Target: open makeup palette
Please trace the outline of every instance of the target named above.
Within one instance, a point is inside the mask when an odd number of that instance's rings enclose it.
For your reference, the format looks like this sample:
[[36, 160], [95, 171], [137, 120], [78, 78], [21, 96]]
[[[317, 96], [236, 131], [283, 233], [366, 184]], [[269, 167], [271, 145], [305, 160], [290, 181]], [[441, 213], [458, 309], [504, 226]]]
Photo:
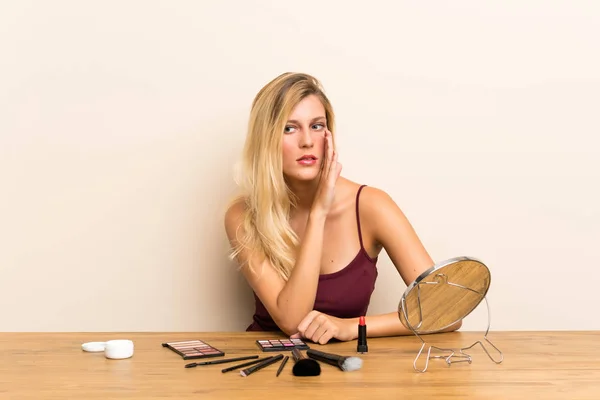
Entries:
[[294, 348], [300, 350], [306, 350], [310, 347], [303, 341], [299, 339], [271, 339], [269, 340], [257, 340], [256, 342], [259, 348], [264, 352], [290, 351], [292, 351]]
[[215, 357], [223, 356], [226, 353], [201, 340], [191, 340], [189, 341], [183, 341], [162, 343], [162, 346], [168, 348], [181, 356], [184, 360], [191, 359], [195, 359]]

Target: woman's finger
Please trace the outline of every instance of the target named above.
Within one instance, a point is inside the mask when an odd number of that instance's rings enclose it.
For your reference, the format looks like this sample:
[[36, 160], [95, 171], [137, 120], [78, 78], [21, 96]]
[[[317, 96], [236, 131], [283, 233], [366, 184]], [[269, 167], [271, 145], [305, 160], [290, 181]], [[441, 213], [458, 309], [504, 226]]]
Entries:
[[330, 153], [330, 147], [328, 139], [328, 136], [331, 134], [327, 132], [329, 131], [325, 131], [324, 138], [324, 146], [323, 157], [324, 157], [323, 161], [321, 165], [321, 174], [322, 178], [326, 178], [328, 176], [330, 168], [332, 156], [331, 158]]
[[319, 338], [318, 343], [323, 345], [328, 343], [333, 337], [335, 335], [333, 335], [331, 330], [328, 330]]
[[338, 163], [338, 155], [336, 151], [333, 156], [333, 159], [330, 166], [330, 169], [327, 175], [328, 179], [328, 183], [330, 186], [334, 186], [337, 178]]
[[326, 138], [326, 147], [327, 159], [330, 165], [331, 161], [332, 163], [334, 150], [333, 148], [331, 138], [331, 132], [327, 131]]
[[312, 335], [311, 340], [316, 343], [321, 343], [321, 340], [328, 331], [328, 327], [330, 324], [326, 321], [320, 325], [314, 332]]
[[319, 328], [323, 324], [328, 321], [327, 320], [323, 314], [318, 314], [311, 320], [309, 325], [308, 326], [304, 331], [304, 337], [306, 337], [314, 341], [313, 339], [315, 335], [315, 333]]
[[318, 330], [321, 325], [321, 321], [318, 319], [313, 319], [309, 325], [305, 330], [303, 333], [303, 336], [310, 339], [314, 341], [315, 332]]
[[333, 159], [333, 155], [334, 151], [332, 139], [332, 134], [328, 129], [327, 132], [327, 145], [328, 157], [331, 159]]
[[312, 323], [314, 319], [320, 315], [321, 313], [315, 310], [312, 310], [307, 314], [299, 324], [297, 328], [298, 331], [303, 335], [308, 328]]
[[335, 170], [337, 162], [338, 155], [337, 152], [333, 152], [332, 158], [330, 166], [330, 170], [332, 171]]

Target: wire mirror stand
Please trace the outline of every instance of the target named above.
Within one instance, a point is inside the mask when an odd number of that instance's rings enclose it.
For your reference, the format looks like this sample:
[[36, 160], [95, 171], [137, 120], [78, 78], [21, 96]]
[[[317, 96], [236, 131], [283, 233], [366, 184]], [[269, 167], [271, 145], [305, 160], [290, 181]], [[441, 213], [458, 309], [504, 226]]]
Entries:
[[[421, 346], [413, 362], [413, 367], [415, 371], [423, 373], [427, 371], [430, 359], [443, 359], [449, 367], [453, 363], [466, 362], [472, 364], [472, 356], [466, 352], [479, 344], [490, 360], [499, 365], [504, 359], [502, 352], [488, 339], [491, 322], [490, 306], [486, 296], [491, 280], [489, 269], [479, 260], [468, 257], [457, 257], [438, 264], [421, 274], [407, 289], [401, 299], [398, 312], [401, 322], [417, 336], [421, 342]], [[467, 316], [480, 304], [483, 299], [486, 304], [488, 321], [486, 330], [482, 341], [478, 340], [466, 347], [458, 348], [445, 348], [427, 344], [421, 335], [428, 333], [435, 333], [453, 325]], [[427, 347], [425, 364], [422, 369], [416, 365]], [[499, 354], [495, 358], [488, 350], [488, 346], [492, 348]], [[432, 355], [432, 351], [442, 352], [442, 355]]]

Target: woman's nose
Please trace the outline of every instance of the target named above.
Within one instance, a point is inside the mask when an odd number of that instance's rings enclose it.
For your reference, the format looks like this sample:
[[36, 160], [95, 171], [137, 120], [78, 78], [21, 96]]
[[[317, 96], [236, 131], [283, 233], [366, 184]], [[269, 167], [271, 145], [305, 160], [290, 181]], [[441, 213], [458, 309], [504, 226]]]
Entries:
[[309, 131], [305, 130], [303, 130], [300, 136], [300, 147], [305, 148], [309, 148], [313, 146], [314, 142], [313, 138]]

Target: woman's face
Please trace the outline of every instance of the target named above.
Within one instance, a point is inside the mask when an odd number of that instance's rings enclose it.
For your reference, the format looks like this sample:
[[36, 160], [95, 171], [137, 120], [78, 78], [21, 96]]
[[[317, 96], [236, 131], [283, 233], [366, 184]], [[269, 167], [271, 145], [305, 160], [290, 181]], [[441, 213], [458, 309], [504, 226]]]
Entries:
[[302, 100], [292, 111], [284, 128], [282, 144], [283, 160], [283, 173], [289, 179], [303, 181], [313, 180], [318, 177], [324, 156], [324, 136], [327, 125], [325, 109], [317, 96], [309, 95]]

